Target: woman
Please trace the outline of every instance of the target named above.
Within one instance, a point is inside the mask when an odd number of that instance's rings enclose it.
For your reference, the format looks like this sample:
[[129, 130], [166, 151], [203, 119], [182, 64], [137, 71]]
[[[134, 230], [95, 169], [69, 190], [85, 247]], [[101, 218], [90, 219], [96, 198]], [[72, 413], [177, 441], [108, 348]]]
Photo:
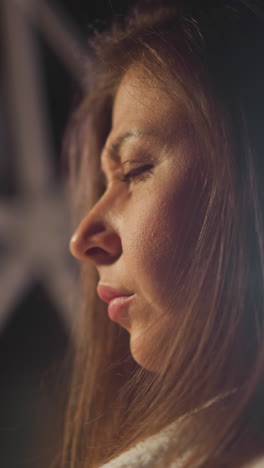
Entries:
[[218, 1], [185, 1], [141, 3], [126, 21], [113, 25], [110, 31], [95, 35], [91, 43], [93, 54], [93, 82], [73, 117], [66, 145], [70, 155], [72, 184], [78, 209], [77, 227], [70, 243], [71, 252], [82, 263], [83, 305], [79, 323], [75, 369], [67, 420], [63, 466], [78, 468], [97, 467], [223, 467], [264, 466], [264, 326], [263, 225], [264, 221], [263, 166], [264, 137], [262, 127], [264, 103], [264, 35], [262, 2], [236, 0]]

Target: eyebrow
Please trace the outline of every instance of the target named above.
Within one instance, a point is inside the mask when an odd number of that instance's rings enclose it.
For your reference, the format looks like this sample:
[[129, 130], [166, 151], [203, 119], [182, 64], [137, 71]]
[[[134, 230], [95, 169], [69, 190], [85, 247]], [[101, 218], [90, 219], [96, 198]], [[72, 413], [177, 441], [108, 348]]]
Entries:
[[105, 146], [104, 150], [108, 153], [111, 159], [115, 161], [119, 161], [119, 153], [121, 148], [126, 141], [132, 138], [136, 137], [136, 138], [148, 135], [154, 135], [154, 132], [144, 130], [134, 129], [135, 130], [130, 130], [123, 133], [117, 137], [114, 141], [110, 143], [110, 145]]

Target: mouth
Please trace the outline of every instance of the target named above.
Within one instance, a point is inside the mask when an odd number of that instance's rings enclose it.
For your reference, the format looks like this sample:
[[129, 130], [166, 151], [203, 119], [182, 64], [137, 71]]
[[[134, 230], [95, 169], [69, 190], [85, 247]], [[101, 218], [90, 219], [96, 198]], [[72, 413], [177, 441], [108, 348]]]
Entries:
[[99, 283], [97, 289], [98, 296], [105, 302], [108, 304], [108, 313], [109, 317], [112, 321], [119, 322], [123, 322], [127, 315], [127, 309], [130, 303], [133, 301], [135, 294], [126, 290], [122, 289], [113, 288], [105, 284]]
[[134, 298], [134, 294], [130, 296], [124, 296], [116, 297], [111, 300], [108, 305], [108, 312], [109, 318], [113, 321], [118, 322], [127, 321], [128, 305], [132, 302]]

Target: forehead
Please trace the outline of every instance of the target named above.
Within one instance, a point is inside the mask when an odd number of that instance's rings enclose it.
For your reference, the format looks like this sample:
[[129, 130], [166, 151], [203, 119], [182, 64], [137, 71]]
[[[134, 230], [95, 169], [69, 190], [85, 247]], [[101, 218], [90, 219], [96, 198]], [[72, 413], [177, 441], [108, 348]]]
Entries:
[[118, 88], [114, 101], [112, 116], [112, 129], [108, 139], [116, 138], [119, 134], [137, 129], [139, 131], [150, 132], [157, 131], [164, 136], [175, 130], [178, 124], [182, 121], [184, 111], [181, 99], [171, 95], [169, 81], [167, 87], [162, 86], [162, 82], [155, 78], [147, 77], [140, 67], [133, 66], [125, 74]]
[[[130, 68], [123, 78], [117, 90], [114, 102], [112, 118], [112, 123], [113, 129], [123, 129], [126, 125], [135, 126], [141, 124], [149, 126], [154, 124], [161, 125], [165, 119], [164, 124], [173, 123], [180, 111], [180, 101], [173, 98], [169, 88], [169, 82], [167, 89], [162, 86], [158, 79], [147, 76], [141, 68], [135, 66]], [[165, 131], [165, 125], [162, 126]], [[169, 122], [170, 118], [173, 121]]]

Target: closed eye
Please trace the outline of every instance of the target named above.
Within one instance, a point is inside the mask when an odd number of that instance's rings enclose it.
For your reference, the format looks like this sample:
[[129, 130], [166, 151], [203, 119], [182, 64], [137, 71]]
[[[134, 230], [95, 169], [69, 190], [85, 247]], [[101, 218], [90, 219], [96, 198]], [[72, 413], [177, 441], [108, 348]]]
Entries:
[[133, 181], [134, 180], [144, 180], [150, 176], [153, 171], [153, 165], [151, 164], [147, 164], [145, 165], [139, 166], [133, 169], [126, 173], [125, 173], [120, 176], [120, 181], [127, 183], [129, 183]]

